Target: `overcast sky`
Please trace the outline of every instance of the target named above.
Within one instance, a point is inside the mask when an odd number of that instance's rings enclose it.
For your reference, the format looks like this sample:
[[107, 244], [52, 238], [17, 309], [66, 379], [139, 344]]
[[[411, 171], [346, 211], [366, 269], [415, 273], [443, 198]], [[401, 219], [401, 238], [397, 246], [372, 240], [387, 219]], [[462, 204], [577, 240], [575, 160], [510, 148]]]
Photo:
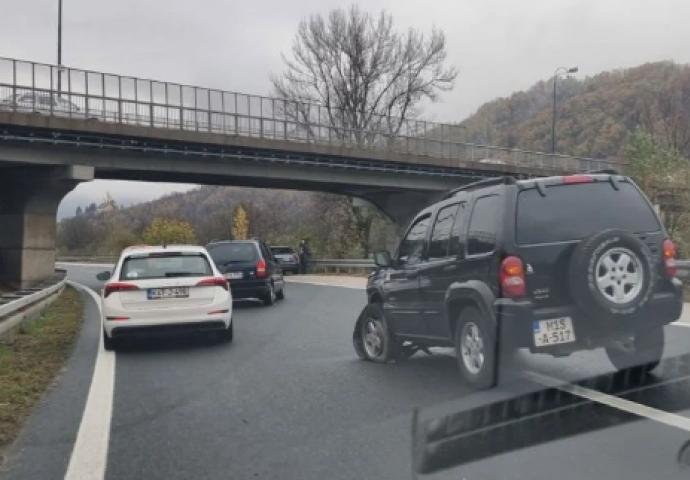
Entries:
[[[392, 13], [399, 28], [413, 27], [428, 31], [434, 24], [447, 32], [449, 59], [460, 71], [455, 90], [425, 111], [427, 118], [442, 121], [460, 121], [484, 102], [528, 87], [539, 80], [549, 78], [557, 67], [578, 65], [582, 77], [610, 69], [634, 66], [648, 61], [669, 60], [690, 64], [690, 0], [387, 0], [367, 0], [359, 5], [375, 14], [384, 8]], [[269, 74], [281, 71], [280, 53], [288, 51], [300, 19], [314, 13], [326, 13], [332, 8], [348, 6], [351, 2], [332, 0], [250, 0], [63, 0], [63, 63], [68, 66], [256, 94], [270, 93]], [[3, 0], [0, 18], [0, 56], [50, 63], [56, 62], [57, 0]], [[78, 187], [72, 199], [108, 189], [115, 195], [142, 200], [182, 186], [157, 185], [151, 188], [119, 182], [102, 184], [96, 182]]]

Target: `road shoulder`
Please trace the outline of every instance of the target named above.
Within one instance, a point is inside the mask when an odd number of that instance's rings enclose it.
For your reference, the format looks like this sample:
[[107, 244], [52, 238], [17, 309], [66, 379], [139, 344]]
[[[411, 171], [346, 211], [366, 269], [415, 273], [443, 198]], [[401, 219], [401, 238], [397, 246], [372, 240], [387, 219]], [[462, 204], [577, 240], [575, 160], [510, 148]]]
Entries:
[[84, 306], [84, 322], [73, 351], [57, 381], [40, 403], [35, 408], [18, 437], [6, 452], [6, 463], [0, 470], [0, 477], [4, 480], [19, 480], [28, 479], [37, 480], [62, 478], [65, 474], [80, 424], [91, 381], [100, 333], [98, 309], [90, 295], [82, 291], [80, 293]]

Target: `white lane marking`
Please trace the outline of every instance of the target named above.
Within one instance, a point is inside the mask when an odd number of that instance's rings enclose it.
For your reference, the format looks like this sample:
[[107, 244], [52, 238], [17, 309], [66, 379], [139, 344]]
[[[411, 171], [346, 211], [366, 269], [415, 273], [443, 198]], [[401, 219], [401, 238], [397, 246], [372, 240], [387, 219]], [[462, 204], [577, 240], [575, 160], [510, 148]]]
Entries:
[[[688, 418], [634, 402], [622, 398], [607, 394], [569, 383], [564, 383], [554, 378], [534, 372], [525, 372], [525, 376], [529, 379], [548, 387], [555, 388], [591, 401], [603, 404], [651, 420], [690, 432], [690, 418]], [[631, 393], [637, 391], [634, 389], [624, 393]]]
[[[100, 333], [98, 351], [90, 388], [83, 414], [76, 441], [74, 445], [66, 474], [64, 480], [103, 480], [106, 472], [111, 423], [114, 388], [115, 364], [115, 354], [104, 350], [102, 341], [103, 329], [99, 324]], [[95, 301], [101, 318], [101, 309], [100, 298], [93, 290], [83, 285], [70, 281], [68, 283], [89, 293]]]

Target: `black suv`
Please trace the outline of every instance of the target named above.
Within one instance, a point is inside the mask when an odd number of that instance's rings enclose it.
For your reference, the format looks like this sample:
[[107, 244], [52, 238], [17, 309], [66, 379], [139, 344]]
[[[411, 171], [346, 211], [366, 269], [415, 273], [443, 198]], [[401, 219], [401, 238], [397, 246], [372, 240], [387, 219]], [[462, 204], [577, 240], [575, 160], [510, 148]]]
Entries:
[[276, 299], [285, 299], [285, 285], [281, 266], [264, 242], [255, 239], [249, 240], [215, 241], [206, 246], [206, 248], [220, 272], [228, 280], [233, 298], [238, 299], [256, 298], [260, 299], [267, 305], [273, 305]]
[[682, 286], [676, 276], [675, 248], [649, 200], [630, 178], [611, 172], [524, 180], [507, 177], [477, 182], [450, 192], [443, 200], [419, 213], [410, 225], [392, 260], [387, 251], [375, 254], [378, 268], [369, 278], [367, 289], [368, 303], [358, 319], [352, 337], [359, 357], [383, 363], [435, 346], [455, 347], [462, 376], [475, 388], [486, 388], [495, 384], [498, 354], [526, 346], [531, 352], [565, 356], [576, 351], [603, 347], [615, 369], [638, 367], [648, 371], [658, 366], [664, 347], [664, 326], [681, 318]]

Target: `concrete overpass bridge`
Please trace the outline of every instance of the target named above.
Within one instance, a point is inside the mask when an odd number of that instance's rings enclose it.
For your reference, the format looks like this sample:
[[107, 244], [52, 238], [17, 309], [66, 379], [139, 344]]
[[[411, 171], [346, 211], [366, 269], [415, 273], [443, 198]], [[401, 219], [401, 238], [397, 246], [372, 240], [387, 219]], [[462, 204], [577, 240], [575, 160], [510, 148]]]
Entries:
[[376, 206], [403, 227], [414, 213], [448, 189], [478, 179], [509, 174], [521, 177], [540, 176], [617, 167], [614, 161], [579, 158], [465, 143], [461, 142], [463, 132], [457, 125], [374, 117], [361, 129], [343, 112], [316, 105], [76, 69], [59, 70], [57, 66], [0, 58], [0, 282], [25, 286], [53, 272], [55, 245], [55, 214], [61, 198], [83, 180], [109, 179], [206, 184], [323, 191], [355, 196]]

